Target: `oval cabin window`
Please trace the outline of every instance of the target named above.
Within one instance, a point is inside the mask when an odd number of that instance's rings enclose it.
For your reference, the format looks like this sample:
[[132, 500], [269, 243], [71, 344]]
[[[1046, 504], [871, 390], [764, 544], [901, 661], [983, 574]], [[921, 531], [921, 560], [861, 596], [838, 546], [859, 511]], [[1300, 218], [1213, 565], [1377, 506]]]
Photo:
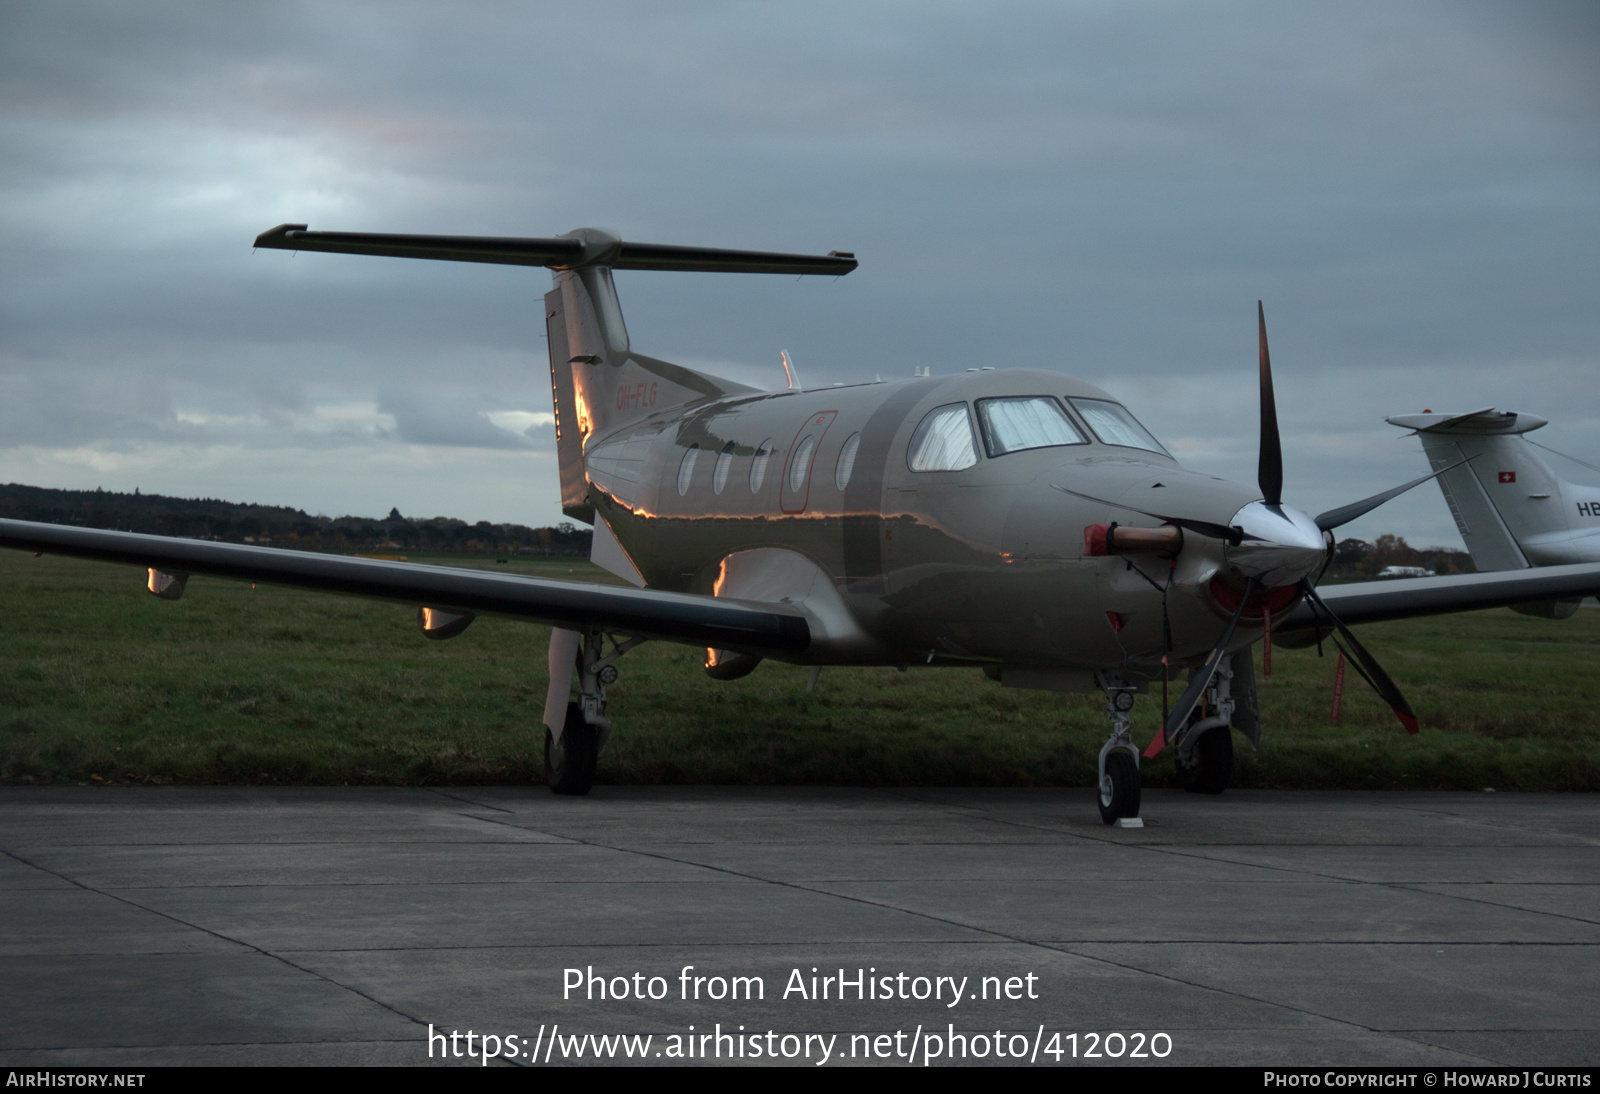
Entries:
[[677, 491], [681, 497], [686, 494], [691, 483], [693, 471], [699, 449], [699, 445], [693, 445], [684, 453], [677, 476]]
[[715, 494], [720, 495], [725, 488], [736, 446], [734, 442], [728, 442], [719, 454], [713, 475], [713, 489]]
[[860, 441], [860, 432], [850, 435], [841, 448], [836, 467], [835, 479], [837, 488], [842, 491], [846, 488], [851, 476]]
[[768, 438], [759, 445], [753, 456], [749, 480], [751, 493], [758, 493], [761, 489], [766, 471], [772, 452], [772, 439]]
[[806, 435], [796, 448], [790, 461], [788, 482], [790, 491], [798, 493], [804, 489], [808, 476], [810, 462], [816, 446], [816, 438], [812, 435]]

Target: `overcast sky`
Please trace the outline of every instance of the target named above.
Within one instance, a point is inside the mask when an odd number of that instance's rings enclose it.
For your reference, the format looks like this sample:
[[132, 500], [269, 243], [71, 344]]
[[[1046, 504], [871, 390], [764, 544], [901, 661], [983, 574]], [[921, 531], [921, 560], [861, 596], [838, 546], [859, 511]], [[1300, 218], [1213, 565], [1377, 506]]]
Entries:
[[[331, 515], [388, 512], [548, 524], [560, 518], [540, 299], [550, 276], [536, 269], [250, 250], [255, 234], [284, 221], [342, 230], [547, 236], [593, 224], [638, 241], [813, 252], [855, 250], [862, 267], [843, 279], [629, 272], [617, 275], [633, 345], [643, 353], [778, 388], [787, 347], [807, 385], [990, 365], [1044, 367], [1097, 382], [1124, 400], [1190, 467], [1253, 483], [1256, 457], [1255, 300], [1265, 299], [1286, 452], [1286, 500], [1315, 514], [1424, 472], [1420, 446], [1381, 420], [1392, 413], [1500, 406], [1550, 418], [1538, 440], [1593, 462], [1600, 450], [1600, 6], [1592, 3], [981, 3], [187, 4], [4, 0], [0, 19], [0, 481], [285, 504]], [[1437, 489], [1425, 487], [1346, 529], [1460, 546]]]

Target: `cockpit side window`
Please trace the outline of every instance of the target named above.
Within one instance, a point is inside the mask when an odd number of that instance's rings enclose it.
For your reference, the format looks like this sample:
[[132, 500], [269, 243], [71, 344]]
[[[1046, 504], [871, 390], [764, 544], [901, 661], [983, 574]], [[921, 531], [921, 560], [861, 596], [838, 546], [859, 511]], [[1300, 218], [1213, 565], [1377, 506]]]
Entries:
[[1120, 404], [1107, 400], [1072, 398], [1069, 402], [1082, 416], [1096, 436], [1105, 444], [1148, 450], [1171, 458], [1170, 453]]
[[931, 410], [916, 428], [908, 448], [908, 466], [912, 472], [957, 471], [976, 465], [978, 456], [970, 417], [966, 403], [952, 403]]
[[1009, 453], [1038, 448], [1085, 444], [1087, 440], [1053, 397], [1033, 397], [981, 399], [976, 405], [988, 456], [993, 458]]

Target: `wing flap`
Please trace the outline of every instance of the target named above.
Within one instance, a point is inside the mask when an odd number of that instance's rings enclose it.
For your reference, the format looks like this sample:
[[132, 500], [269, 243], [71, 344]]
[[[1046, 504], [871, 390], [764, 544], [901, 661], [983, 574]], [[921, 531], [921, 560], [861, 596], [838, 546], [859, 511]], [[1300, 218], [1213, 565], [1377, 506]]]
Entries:
[[0, 519], [0, 546], [148, 567], [169, 573], [204, 574], [424, 605], [453, 611], [508, 616], [577, 630], [593, 627], [723, 649], [764, 655], [800, 652], [810, 645], [810, 628], [804, 617], [711, 597], [416, 564]]

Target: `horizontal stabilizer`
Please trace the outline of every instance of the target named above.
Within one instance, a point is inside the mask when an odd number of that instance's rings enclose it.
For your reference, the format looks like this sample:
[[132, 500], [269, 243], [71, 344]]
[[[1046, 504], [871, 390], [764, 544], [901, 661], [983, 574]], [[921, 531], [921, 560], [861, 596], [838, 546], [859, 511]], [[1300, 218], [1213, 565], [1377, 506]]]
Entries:
[[1470, 435], [1519, 434], [1538, 429], [1547, 424], [1547, 420], [1530, 414], [1514, 412], [1498, 412], [1493, 406], [1471, 412], [1456, 414], [1425, 412], [1420, 414], [1390, 416], [1385, 419], [1388, 423], [1422, 433]]
[[821, 256], [626, 242], [597, 237], [604, 235], [584, 230], [555, 238], [488, 237], [312, 231], [303, 224], [282, 224], [261, 234], [255, 240], [255, 247], [532, 266], [563, 269], [591, 266], [641, 270], [846, 275], [859, 265], [851, 252], [836, 252]]

